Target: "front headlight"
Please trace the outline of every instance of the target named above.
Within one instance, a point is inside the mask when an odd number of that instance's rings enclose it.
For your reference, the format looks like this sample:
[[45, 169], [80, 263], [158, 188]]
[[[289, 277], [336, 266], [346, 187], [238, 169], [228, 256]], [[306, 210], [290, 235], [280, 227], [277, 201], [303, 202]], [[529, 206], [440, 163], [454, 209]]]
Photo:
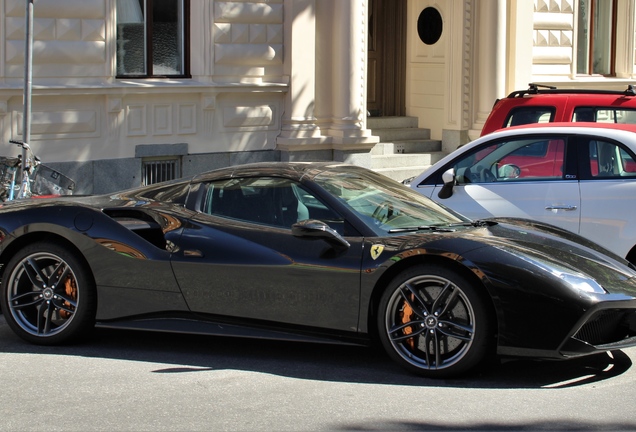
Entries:
[[588, 293], [593, 293], [604, 294], [608, 292], [605, 289], [593, 279], [579, 275], [574, 274], [565, 272], [558, 273], [558, 276], [567, 283], [574, 288]]

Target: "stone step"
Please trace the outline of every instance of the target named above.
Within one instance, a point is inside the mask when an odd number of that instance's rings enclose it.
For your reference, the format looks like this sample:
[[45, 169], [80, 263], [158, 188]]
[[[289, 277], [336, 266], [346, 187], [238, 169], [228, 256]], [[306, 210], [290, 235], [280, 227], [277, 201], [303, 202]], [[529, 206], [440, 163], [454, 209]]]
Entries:
[[372, 130], [377, 129], [404, 128], [418, 128], [418, 117], [400, 116], [390, 116], [388, 117], [367, 117], [367, 128]]
[[446, 155], [444, 152], [428, 152], [430, 153], [412, 154], [375, 155], [371, 155], [371, 169], [375, 170], [384, 169], [410, 167], [420, 167], [420, 171], [422, 171], [424, 167], [429, 167], [438, 161]]
[[423, 153], [441, 151], [441, 142], [438, 140], [432, 140], [428, 139], [426, 140], [409, 140], [390, 142], [381, 142], [375, 145], [371, 152], [372, 155], [379, 155]]
[[381, 142], [409, 141], [410, 140], [430, 140], [430, 129], [412, 128], [386, 128], [384, 129], [372, 129], [374, 135], [379, 137]]
[[373, 117], [367, 119], [367, 127], [372, 130], [372, 135], [379, 136], [380, 140], [371, 151], [371, 169], [399, 182], [410, 177], [416, 176], [446, 155], [441, 149], [441, 140], [430, 140], [430, 130], [418, 128], [418, 119], [414, 117]]

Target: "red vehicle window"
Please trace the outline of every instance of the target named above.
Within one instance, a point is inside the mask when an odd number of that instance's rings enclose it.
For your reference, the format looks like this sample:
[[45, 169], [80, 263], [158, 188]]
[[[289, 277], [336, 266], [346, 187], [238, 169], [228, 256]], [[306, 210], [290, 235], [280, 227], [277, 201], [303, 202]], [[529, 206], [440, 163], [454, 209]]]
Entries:
[[527, 124], [538, 123], [545, 123], [554, 121], [554, 117], [555, 107], [545, 106], [547, 107], [541, 107], [529, 106], [527, 107], [519, 107], [511, 110], [503, 126], [504, 127], [518, 126]]
[[595, 107], [579, 106], [579, 107], [574, 108], [572, 122], [596, 122], [607, 123], [630, 124], [636, 124], [636, 109], [627, 109], [622, 107], [618, 109], [614, 107]]
[[563, 172], [565, 145], [565, 139], [536, 138], [530, 139], [521, 137], [519, 139], [503, 142], [485, 147], [465, 156], [454, 165], [456, 179], [459, 184], [466, 183], [483, 183], [499, 181], [524, 180], [559, 179], [563, 178]]
[[499, 161], [499, 166], [514, 165], [518, 167], [520, 171], [516, 178], [562, 178], [563, 170], [565, 143], [562, 139], [535, 142], [520, 148]]

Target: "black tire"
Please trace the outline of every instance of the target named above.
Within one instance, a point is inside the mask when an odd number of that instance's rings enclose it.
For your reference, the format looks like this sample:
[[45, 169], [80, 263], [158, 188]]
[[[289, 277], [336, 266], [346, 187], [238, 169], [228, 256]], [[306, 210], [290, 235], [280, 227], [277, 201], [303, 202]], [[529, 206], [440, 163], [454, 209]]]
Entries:
[[486, 359], [490, 348], [492, 320], [488, 312], [483, 295], [473, 284], [460, 275], [445, 267], [434, 265], [419, 265], [400, 274], [391, 282], [381, 297], [377, 315], [377, 322], [380, 341], [390, 357], [406, 369], [419, 375], [434, 378], [441, 378], [459, 375], [472, 369]]
[[7, 265], [3, 276], [0, 303], [7, 323], [18, 336], [31, 343], [43, 345], [52, 345], [76, 341], [91, 331], [94, 326], [97, 302], [95, 285], [88, 269], [74, 254], [65, 247], [49, 242], [39, 242], [27, 246], [15, 254]]

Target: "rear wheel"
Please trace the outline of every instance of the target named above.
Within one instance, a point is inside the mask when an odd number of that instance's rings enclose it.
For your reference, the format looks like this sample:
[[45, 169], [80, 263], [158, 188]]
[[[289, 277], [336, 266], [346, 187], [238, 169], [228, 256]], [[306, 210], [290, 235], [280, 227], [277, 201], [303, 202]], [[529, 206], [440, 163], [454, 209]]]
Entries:
[[85, 265], [67, 248], [48, 242], [39, 242], [28, 246], [16, 253], [7, 265], [2, 282], [2, 295], [0, 302], [8, 325], [22, 338], [32, 343], [49, 345], [72, 341], [88, 333], [94, 326], [97, 299], [94, 283]]
[[378, 314], [378, 326], [380, 339], [389, 356], [407, 369], [420, 375], [437, 378], [460, 374], [473, 368], [486, 357], [491, 333], [491, 322], [488, 311], [481, 294], [470, 281], [445, 267], [432, 265], [421, 265], [406, 271], [395, 278], [387, 288], [380, 300]]

